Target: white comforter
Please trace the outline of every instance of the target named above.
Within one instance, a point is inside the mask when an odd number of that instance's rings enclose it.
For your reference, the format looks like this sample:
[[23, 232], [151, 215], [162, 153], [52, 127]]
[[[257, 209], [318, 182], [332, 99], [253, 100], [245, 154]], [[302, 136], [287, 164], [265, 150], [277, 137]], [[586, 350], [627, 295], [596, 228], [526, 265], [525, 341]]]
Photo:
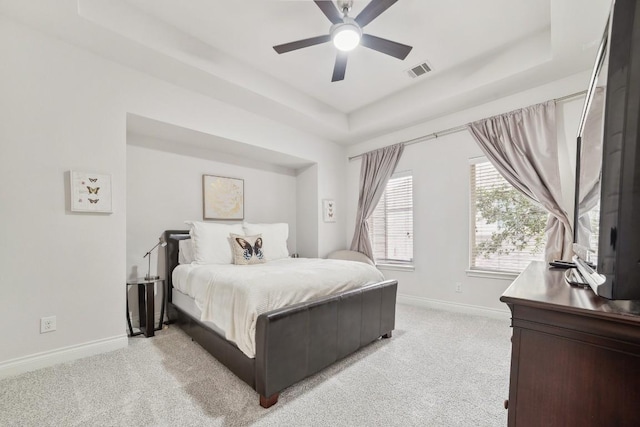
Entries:
[[373, 266], [360, 262], [336, 260], [303, 258], [295, 259], [287, 258], [254, 265], [180, 265], [174, 271], [172, 277], [174, 287], [195, 299], [196, 304], [202, 313], [201, 320], [212, 322], [225, 332], [226, 339], [234, 342], [244, 354], [251, 358], [255, 357], [255, 336], [256, 324], [259, 314], [278, 308], [351, 289], [384, 280], [383, 275]]

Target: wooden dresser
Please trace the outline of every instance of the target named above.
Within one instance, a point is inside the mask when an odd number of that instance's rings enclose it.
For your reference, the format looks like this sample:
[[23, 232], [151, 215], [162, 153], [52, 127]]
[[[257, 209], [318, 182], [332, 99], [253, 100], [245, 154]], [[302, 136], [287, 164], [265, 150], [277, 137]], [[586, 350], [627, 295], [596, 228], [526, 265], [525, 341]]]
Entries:
[[513, 283], [499, 299], [511, 308], [513, 328], [509, 399], [505, 404], [508, 408], [508, 426], [530, 426], [640, 426], [640, 301], [612, 301], [596, 296], [590, 288], [575, 287], [564, 283], [564, 270], [551, 269], [541, 262], [533, 262]]

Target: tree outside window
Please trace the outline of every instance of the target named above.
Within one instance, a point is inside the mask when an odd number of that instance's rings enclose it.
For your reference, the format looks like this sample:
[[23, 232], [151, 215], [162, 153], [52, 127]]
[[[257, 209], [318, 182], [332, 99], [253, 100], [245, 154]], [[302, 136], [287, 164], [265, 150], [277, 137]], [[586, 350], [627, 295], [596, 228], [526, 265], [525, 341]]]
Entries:
[[508, 272], [521, 272], [532, 260], [544, 260], [545, 231], [548, 214], [544, 209], [536, 205], [510, 185], [488, 160], [470, 165], [471, 189], [471, 222], [472, 226], [471, 241], [471, 269]]

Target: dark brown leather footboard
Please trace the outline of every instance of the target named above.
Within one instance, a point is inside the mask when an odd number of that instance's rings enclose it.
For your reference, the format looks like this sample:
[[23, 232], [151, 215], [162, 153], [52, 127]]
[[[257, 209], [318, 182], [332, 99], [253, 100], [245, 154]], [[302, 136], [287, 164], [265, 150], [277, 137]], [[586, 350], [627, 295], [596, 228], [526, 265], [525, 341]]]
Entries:
[[256, 331], [256, 391], [263, 397], [270, 397], [291, 385], [317, 372], [386, 334], [394, 330], [397, 286], [397, 281], [389, 280], [309, 302], [294, 305], [262, 314], [258, 317]]

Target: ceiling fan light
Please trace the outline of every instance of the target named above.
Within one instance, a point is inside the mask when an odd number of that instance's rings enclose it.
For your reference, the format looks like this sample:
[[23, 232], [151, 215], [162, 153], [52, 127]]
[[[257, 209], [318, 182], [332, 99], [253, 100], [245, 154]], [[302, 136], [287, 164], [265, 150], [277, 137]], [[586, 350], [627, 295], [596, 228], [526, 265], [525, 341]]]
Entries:
[[336, 48], [342, 51], [348, 51], [352, 50], [359, 45], [362, 33], [361, 29], [357, 25], [350, 23], [343, 23], [335, 26], [331, 33], [333, 43]]

